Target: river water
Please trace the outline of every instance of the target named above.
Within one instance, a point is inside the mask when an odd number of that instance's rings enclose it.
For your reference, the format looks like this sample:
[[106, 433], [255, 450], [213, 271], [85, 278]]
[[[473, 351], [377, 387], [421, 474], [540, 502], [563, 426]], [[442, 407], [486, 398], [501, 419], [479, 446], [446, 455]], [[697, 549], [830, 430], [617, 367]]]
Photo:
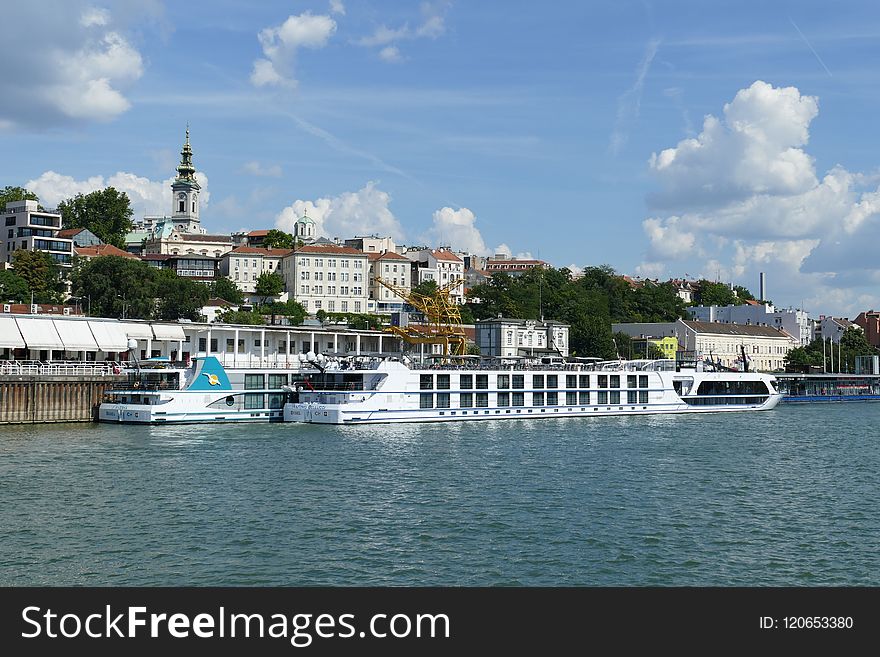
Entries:
[[781, 406], [771, 412], [347, 427], [275, 424], [138, 427], [107, 425], [37, 425], [0, 428], [0, 585], [419, 585], [794, 585], [880, 585], [880, 403]]

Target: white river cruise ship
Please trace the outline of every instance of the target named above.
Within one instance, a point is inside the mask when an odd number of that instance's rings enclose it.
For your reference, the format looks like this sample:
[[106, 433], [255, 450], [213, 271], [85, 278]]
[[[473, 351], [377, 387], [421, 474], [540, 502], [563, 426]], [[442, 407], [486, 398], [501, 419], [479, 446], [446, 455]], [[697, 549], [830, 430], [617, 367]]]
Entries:
[[476, 357], [460, 365], [414, 366], [396, 359], [376, 359], [359, 362], [315, 362], [315, 372], [301, 383], [284, 388], [294, 393], [283, 409], [284, 420], [292, 422], [350, 424], [446, 421], [469, 421], [672, 413], [723, 412], [770, 410], [781, 400], [772, 375], [754, 372], [713, 371], [702, 363], [691, 363], [690, 367], [672, 360], [592, 362], [588, 359], [572, 362], [557, 358], [546, 358], [535, 361], [481, 361]]

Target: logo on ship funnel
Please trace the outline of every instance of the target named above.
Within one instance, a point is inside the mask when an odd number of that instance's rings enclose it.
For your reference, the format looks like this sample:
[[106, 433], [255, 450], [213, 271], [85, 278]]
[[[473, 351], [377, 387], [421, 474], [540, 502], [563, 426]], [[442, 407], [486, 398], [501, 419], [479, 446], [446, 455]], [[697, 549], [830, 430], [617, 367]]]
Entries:
[[218, 386], [221, 384], [218, 375], [209, 373], [203, 373], [208, 379], [209, 384], [212, 386]]

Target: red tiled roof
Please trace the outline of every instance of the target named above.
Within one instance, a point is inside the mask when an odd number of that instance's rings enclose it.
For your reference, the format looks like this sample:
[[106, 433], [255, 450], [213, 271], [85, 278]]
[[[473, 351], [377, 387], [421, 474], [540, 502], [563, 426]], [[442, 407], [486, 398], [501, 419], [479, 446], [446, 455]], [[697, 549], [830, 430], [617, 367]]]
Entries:
[[437, 260], [443, 260], [455, 262], [463, 262], [460, 258], [453, 253], [446, 251], [432, 250], [431, 253]]
[[61, 238], [65, 238], [69, 239], [83, 231], [87, 229], [84, 228], [69, 228], [58, 231], [57, 237]]
[[271, 248], [257, 247], [239, 246], [228, 253], [231, 254], [249, 254], [265, 256], [283, 257], [293, 252], [291, 249]]
[[377, 259], [386, 260], [393, 260], [410, 262], [409, 259], [395, 252], [391, 251], [387, 251], [377, 254]]
[[95, 246], [74, 247], [76, 255], [86, 258], [91, 258], [103, 256], [114, 256], [138, 259], [137, 256], [120, 249], [112, 245], [104, 244]]
[[266, 236], [269, 232], [268, 228], [263, 230], [256, 230], [250, 231], [247, 235], [250, 237], [255, 237]]

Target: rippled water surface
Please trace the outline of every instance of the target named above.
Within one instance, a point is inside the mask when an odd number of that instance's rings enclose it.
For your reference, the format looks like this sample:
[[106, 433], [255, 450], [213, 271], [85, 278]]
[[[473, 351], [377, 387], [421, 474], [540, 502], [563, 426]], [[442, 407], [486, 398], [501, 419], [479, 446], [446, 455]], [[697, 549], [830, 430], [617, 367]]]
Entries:
[[345, 427], [271, 424], [138, 427], [103, 425], [45, 425], [0, 427], [0, 585], [880, 585], [880, 440], [880, 403], [787, 407], [760, 413]]

